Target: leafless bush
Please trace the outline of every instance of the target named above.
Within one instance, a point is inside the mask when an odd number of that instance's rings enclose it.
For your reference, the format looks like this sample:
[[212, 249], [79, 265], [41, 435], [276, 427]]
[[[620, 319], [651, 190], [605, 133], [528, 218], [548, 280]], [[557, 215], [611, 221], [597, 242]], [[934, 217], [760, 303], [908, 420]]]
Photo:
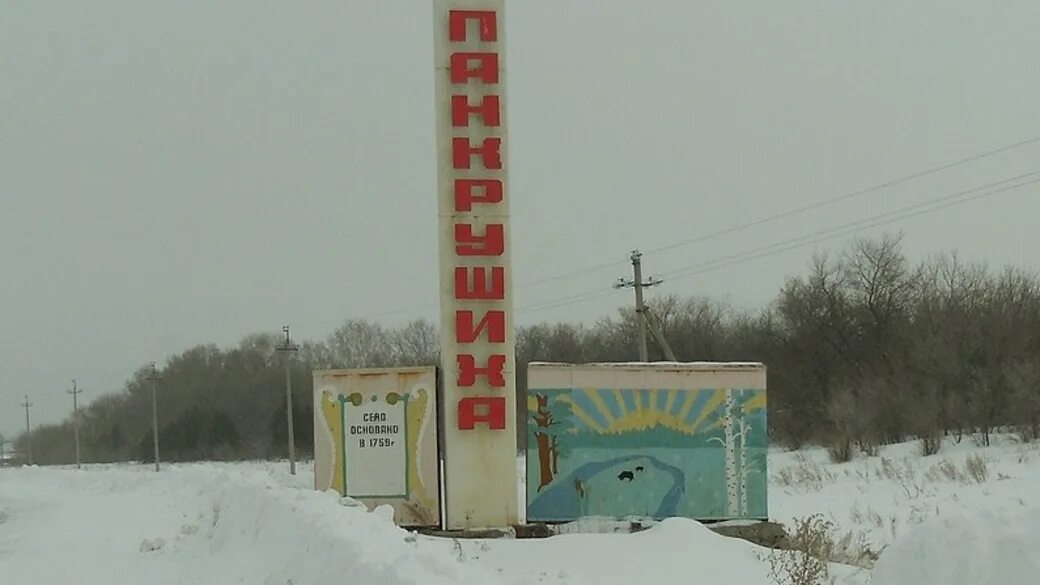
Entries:
[[879, 422], [883, 417], [877, 405], [878, 400], [886, 393], [878, 383], [861, 381], [849, 384], [835, 391], [827, 404], [827, 409], [831, 430], [826, 446], [833, 462], [840, 463], [851, 461], [857, 450], [868, 457], [875, 457], [879, 455], [883, 434]]
[[837, 437], [830, 442], [827, 446], [827, 451], [832, 462], [837, 463], [844, 463], [850, 461], [854, 454], [854, 446], [852, 440], [847, 437]]
[[1020, 464], [1024, 464], [1032, 462], [1040, 452], [1040, 444], [1034, 443], [1028, 443], [1017, 447], [1017, 462]]
[[990, 472], [986, 459], [977, 454], [972, 454], [966, 459], [962, 469], [945, 458], [925, 472], [925, 479], [934, 482], [944, 481], [966, 483], [984, 483], [990, 478]]
[[921, 437], [922, 456], [930, 456], [938, 453], [942, 444], [942, 434], [928, 434]]
[[973, 454], [966, 459], [965, 466], [966, 476], [978, 483], [984, 483], [988, 480], [990, 475], [987, 461], [981, 456], [977, 454]]
[[[832, 562], [864, 568], [872, 568], [880, 555], [870, 547], [864, 531], [851, 530], [832, 542], [827, 559]], [[883, 522], [878, 515], [877, 519], [879, 527], [883, 526]]]
[[861, 453], [868, 457], [877, 457], [880, 452], [880, 443], [872, 437], [862, 437], [855, 442]]
[[775, 585], [823, 585], [830, 582], [829, 568], [827, 560], [833, 548], [831, 537], [832, 523], [823, 519], [819, 513], [806, 518], [794, 520], [794, 530], [789, 536], [789, 550], [772, 550], [768, 557], [770, 569], [769, 576]]
[[881, 465], [874, 471], [878, 479], [886, 479], [890, 481], [896, 481], [903, 476], [903, 470], [891, 459], [882, 457], [880, 461]]
[[832, 461], [836, 463], [842, 463], [850, 461], [854, 454], [854, 442], [857, 435], [857, 411], [854, 397], [850, 389], [842, 388], [834, 393], [827, 404], [827, 415], [830, 420], [832, 427], [831, 437], [827, 443], [827, 450]]
[[850, 512], [850, 518], [854, 523], [862, 525], [867, 524], [872, 525], [878, 528], [883, 528], [885, 524], [884, 520], [878, 512], [868, 505], [865, 512], [859, 509], [858, 503], [855, 503]]
[[933, 482], [945, 480], [948, 481], [964, 481], [964, 474], [952, 463], [948, 460], [944, 459], [928, 470], [925, 474], [926, 479]]
[[875, 471], [877, 478], [887, 480], [898, 484], [903, 490], [908, 499], [915, 499], [920, 497], [925, 493], [925, 489], [921, 482], [914, 464], [908, 459], [903, 458], [902, 465], [896, 463], [894, 460], [882, 457], [880, 466]]
[[1008, 380], [1011, 390], [1011, 399], [1018, 416], [1018, 434], [1024, 442], [1034, 441], [1040, 438], [1040, 364], [1033, 362], [1021, 361], [1008, 368], [1007, 373]]
[[834, 582], [829, 573], [829, 563], [833, 562], [865, 568], [871, 568], [879, 556], [867, 543], [865, 532], [852, 530], [835, 539], [834, 525], [817, 513], [808, 517], [795, 519], [793, 523], [794, 529], [788, 535], [787, 547], [783, 550], [773, 550], [769, 555], [770, 577], [775, 585], [821, 585]]

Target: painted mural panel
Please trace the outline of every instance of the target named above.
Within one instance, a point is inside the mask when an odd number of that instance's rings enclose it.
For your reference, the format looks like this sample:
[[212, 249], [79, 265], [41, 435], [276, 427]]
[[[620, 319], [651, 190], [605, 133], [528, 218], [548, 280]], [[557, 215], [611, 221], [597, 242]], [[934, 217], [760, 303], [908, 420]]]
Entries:
[[437, 526], [440, 521], [439, 490], [439, 465], [437, 451], [436, 368], [406, 368], [314, 371], [315, 488], [322, 491], [331, 489], [360, 501], [371, 507], [389, 503], [395, 509], [395, 521], [402, 526]]
[[701, 519], [767, 519], [767, 442], [765, 368], [760, 364], [610, 364], [599, 365], [531, 364], [528, 377], [527, 519], [534, 521], [567, 521], [586, 516], [663, 518], [677, 516]]

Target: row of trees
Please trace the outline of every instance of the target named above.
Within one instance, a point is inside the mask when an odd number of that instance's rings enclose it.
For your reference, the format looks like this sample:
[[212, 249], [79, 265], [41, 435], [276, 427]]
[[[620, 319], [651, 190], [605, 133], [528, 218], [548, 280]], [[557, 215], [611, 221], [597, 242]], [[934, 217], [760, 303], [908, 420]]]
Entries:
[[[789, 278], [774, 301], [759, 311], [738, 311], [717, 299], [669, 297], [654, 301], [651, 306], [678, 360], [760, 360], [769, 366], [770, 426], [774, 442], [791, 447], [824, 443], [839, 460], [858, 450], [872, 451], [880, 444], [918, 438], [932, 451], [944, 435], [972, 435], [985, 444], [995, 429], [1012, 424], [1030, 441], [1040, 435], [1040, 278], [1014, 267], [995, 271], [944, 253], [913, 266], [902, 253], [899, 237], [857, 240], [839, 254], [815, 256], [807, 275]], [[171, 460], [265, 458], [285, 455], [284, 372], [276, 334], [247, 336], [236, 348], [221, 349], [209, 344], [192, 348], [171, 359], [163, 369], [160, 395], [163, 453]], [[323, 341], [304, 343], [292, 366], [296, 444], [306, 454], [312, 443], [312, 369], [437, 364], [439, 339], [436, 326], [422, 319], [394, 329], [363, 320], [351, 320]], [[638, 330], [635, 312], [626, 309], [592, 324], [542, 323], [517, 330], [518, 388], [523, 392], [525, 365], [533, 361], [634, 361]], [[134, 374], [122, 392], [101, 397], [80, 412], [85, 458], [90, 461], [150, 460], [150, 392], [145, 369]], [[71, 421], [34, 430], [33, 449], [38, 463], [72, 461]], [[519, 401], [520, 430], [526, 425], [526, 401]], [[651, 347], [651, 359], [664, 359], [658, 347]]]

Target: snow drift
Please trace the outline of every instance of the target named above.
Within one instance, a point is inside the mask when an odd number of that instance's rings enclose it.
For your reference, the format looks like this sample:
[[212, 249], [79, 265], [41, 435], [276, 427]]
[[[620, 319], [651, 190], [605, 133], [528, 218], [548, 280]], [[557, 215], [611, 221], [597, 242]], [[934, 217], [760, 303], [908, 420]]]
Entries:
[[389, 507], [369, 511], [332, 492], [319, 493], [307, 487], [305, 477], [291, 478], [265, 464], [169, 465], [158, 475], [133, 466], [90, 466], [81, 471], [66, 469], [16, 469], [0, 471], [0, 507], [5, 519], [0, 526], [0, 574], [4, 585], [48, 585], [72, 581], [86, 585], [236, 583], [275, 585], [326, 585], [352, 583], [366, 585], [517, 584], [628, 585], [649, 580], [657, 584], [687, 584], [693, 579], [754, 585], [766, 585], [766, 568], [753, 544], [719, 536], [692, 520], [670, 519], [638, 534], [569, 534], [542, 540], [457, 540], [420, 536], [393, 525]]
[[1019, 585], [1036, 581], [1040, 570], [1040, 559], [1035, 552], [1040, 544], [1040, 509], [1023, 509], [1019, 513], [999, 512], [978, 512], [943, 516], [929, 520], [895, 541], [880, 557], [871, 577], [871, 585]]
[[249, 486], [223, 492], [214, 505], [214, 523], [205, 547], [221, 563], [230, 562], [247, 582], [279, 584], [292, 583], [323, 585], [348, 583], [397, 585], [430, 584], [455, 584], [492, 585], [503, 582], [495, 574], [481, 567], [459, 562], [448, 554], [420, 546], [419, 538], [392, 524], [392, 509], [383, 506], [370, 513], [336, 494], [286, 490]]

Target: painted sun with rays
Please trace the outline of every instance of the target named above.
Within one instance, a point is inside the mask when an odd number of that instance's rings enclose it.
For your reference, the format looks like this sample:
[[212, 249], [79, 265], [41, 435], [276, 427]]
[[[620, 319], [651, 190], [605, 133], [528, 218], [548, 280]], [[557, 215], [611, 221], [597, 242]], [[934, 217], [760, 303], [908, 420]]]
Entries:
[[[559, 402], [569, 405], [573, 418], [573, 432], [589, 431], [598, 434], [617, 434], [663, 427], [688, 435], [711, 431], [720, 428], [727, 392], [734, 392], [736, 400], [735, 406], [744, 416], [766, 409], [766, 392], [758, 390], [743, 390], [711, 389], [696, 391], [681, 390], [631, 389], [576, 389], [558, 396]], [[532, 408], [536, 407], [533, 395], [529, 400]]]

